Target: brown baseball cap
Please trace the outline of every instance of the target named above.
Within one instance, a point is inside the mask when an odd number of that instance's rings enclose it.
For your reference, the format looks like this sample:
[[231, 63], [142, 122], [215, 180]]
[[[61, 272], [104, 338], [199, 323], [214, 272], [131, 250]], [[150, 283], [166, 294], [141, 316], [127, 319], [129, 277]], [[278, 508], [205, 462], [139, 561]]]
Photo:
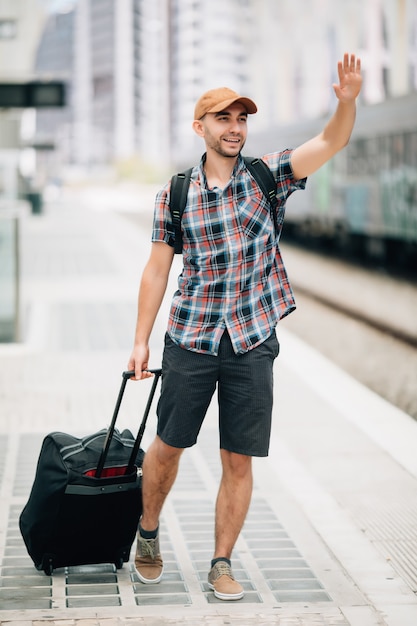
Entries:
[[257, 112], [257, 106], [251, 99], [242, 96], [233, 90], [226, 87], [213, 89], [208, 91], [201, 96], [197, 102], [195, 108], [194, 119], [197, 120], [201, 119], [207, 113], [214, 113], [222, 111], [232, 104], [236, 102], [242, 103], [249, 114], [253, 114]]

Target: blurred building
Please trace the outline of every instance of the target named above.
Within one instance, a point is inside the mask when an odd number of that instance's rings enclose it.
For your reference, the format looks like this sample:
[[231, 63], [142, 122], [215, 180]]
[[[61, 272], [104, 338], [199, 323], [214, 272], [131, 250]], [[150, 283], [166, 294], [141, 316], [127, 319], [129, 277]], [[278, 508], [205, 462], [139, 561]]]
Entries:
[[37, 169], [42, 187], [48, 179], [59, 178], [63, 166], [68, 163], [74, 162], [77, 156], [73, 130], [74, 126], [74, 111], [72, 93], [72, 85], [75, 72], [74, 61], [74, 10], [50, 14], [44, 24], [43, 32], [36, 52], [34, 67], [37, 78], [47, 80], [51, 78], [63, 80], [66, 86], [66, 106], [62, 108], [51, 108], [36, 110], [36, 132], [34, 140], [38, 147], [37, 154]]
[[0, 0], [0, 77], [2, 81], [9, 80], [25, 80], [32, 77], [34, 59], [45, 17], [45, 12], [41, 4], [32, 0]]
[[134, 20], [134, 89], [135, 147], [144, 162], [149, 163], [162, 170], [170, 165], [170, 138], [172, 100], [170, 76], [171, 68], [171, 60], [173, 53], [170, 28], [172, 0], [126, 0], [133, 2]]
[[[63, 150], [70, 162], [87, 165], [104, 164], [138, 155], [143, 161], [161, 169], [193, 163], [203, 147], [191, 130], [194, 102], [204, 90], [225, 84], [254, 98], [260, 111], [251, 120], [251, 132], [261, 132], [302, 119], [325, 116], [334, 108], [333, 82], [337, 80], [337, 61], [345, 51], [357, 52], [362, 58], [365, 82], [361, 102], [373, 103], [417, 89], [417, 0], [291, 0], [279, 2], [275, 0], [107, 0], [79, 0], [73, 5], [72, 16], [48, 21], [41, 39], [35, 71], [44, 72], [46, 58], [62, 56], [61, 69], [70, 68], [71, 113], [65, 122], [67, 128], [55, 132], [55, 140], [66, 146]], [[58, 41], [72, 45], [72, 52], [59, 51]], [[53, 25], [62, 33], [54, 39], [51, 30]]]
[[204, 91], [220, 86], [227, 86], [241, 93], [252, 91], [250, 66], [251, 40], [257, 3], [252, 0], [211, 0], [207, 2], [200, 0], [171, 0], [168, 18], [170, 39], [169, 62], [170, 92], [171, 96], [170, 113], [171, 145], [173, 158], [184, 164], [189, 163], [192, 155], [201, 152], [201, 141], [191, 130], [195, 102]]
[[[17, 3], [13, 0], [0, 0], [0, 82], [7, 83], [23, 83], [33, 78], [33, 60], [35, 56], [45, 17], [42, 7], [38, 5], [33, 6], [33, 0], [21, 0]], [[0, 207], [2, 200], [14, 200], [21, 190], [22, 181], [19, 175], [19, 164], [21, 157], [21, 130], [24, 111], [20, 109], [0, 106]]]

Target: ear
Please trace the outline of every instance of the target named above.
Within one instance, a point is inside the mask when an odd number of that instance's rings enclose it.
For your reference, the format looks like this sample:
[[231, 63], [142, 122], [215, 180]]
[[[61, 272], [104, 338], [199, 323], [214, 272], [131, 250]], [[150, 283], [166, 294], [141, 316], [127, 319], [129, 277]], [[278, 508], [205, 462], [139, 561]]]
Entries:
[[203, 120], [194, 120], [192, 126], [194, 131], [198, 136], [203, 137], [204, 137], [204, 127], [202, 121]]

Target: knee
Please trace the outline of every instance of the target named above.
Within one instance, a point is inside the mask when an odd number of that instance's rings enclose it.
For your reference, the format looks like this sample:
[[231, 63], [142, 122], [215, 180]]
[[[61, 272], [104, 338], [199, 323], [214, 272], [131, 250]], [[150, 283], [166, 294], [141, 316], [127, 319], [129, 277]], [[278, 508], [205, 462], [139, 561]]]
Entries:
[[183, 451], [183, 449], [173, 447], [163, 442], [159, 436], [157, 435], [154, 440], [145, 456], [149, 455], [154, 456], [160, 464], [168, 464], [172, 463], [177, 464]]
[[224, 473], [232, 475], [237, 478], [245, 478], [249, 475], [251, 475], [252, 469], [252, 457], [232, 452], [222, 449], [221, 452], [221, 458]]

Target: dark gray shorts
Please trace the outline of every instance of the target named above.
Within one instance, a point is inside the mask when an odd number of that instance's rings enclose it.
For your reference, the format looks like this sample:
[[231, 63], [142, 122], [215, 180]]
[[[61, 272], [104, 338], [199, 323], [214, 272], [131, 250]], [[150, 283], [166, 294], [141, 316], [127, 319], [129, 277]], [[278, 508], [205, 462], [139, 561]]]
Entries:
[[273, 398], [273, 363], [279, 352], [279, 346], [275, 330], [266, 341], [245, 354], [235, 355], [228, 334], [225, 330], [221, 340], [218, 356], [198, 353], [181, 348], [166, 334], [162, 368], [162, 379], [161, 394], [158, 404], [158, 435], [166, 444], [179, 448], [191, 447], [196, 443], [198, 435], [212, 397], [217, 387], [218, 391], [220, 447], [229, 451], [250, 456], [267, 456], [269, 447]]

